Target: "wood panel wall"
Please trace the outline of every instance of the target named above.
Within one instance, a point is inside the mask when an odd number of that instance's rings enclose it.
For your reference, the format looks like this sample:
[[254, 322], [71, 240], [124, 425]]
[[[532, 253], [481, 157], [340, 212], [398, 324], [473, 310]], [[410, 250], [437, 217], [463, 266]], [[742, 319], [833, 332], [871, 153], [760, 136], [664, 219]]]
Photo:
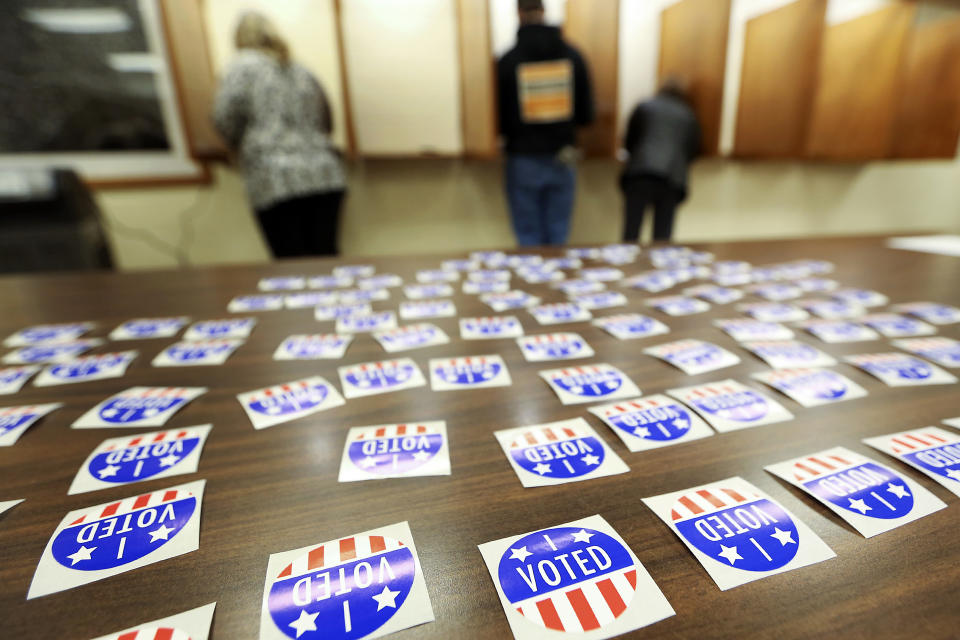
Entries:
[[457, 16], [459, 41], [462, 131], [464, 155], [468, 157], [485, 158], [494, 157], [497, 153], [495, 62], [492, 51], [490, 16], [487, 0], [457, 0]]
[[826, 27], [819, 67], [819, 79], [807, 143], [807, 155], [813, 158], [833, 160], [864, 160], [885, 158], [891, 154], [894, 125], [897, 113], [902, 57], [915, 12], [914, 3], [898, 3], [849, 21]]
[[684, 0], [664, 10], [661, 15], [661, 36], [658, 74], [661, 81], [668, 75], [678, 74], [687, 78], [691, 86], [691, 98], [703, 131], [703, 151], [713, 156], [718, 149], [731, 0]]
[[952, 158], [956, 156], [960, 129], [960, 17], [953, 17], [915, 26], [909, 37], [904, 56], [902, 81], [900, 89], [896, 121], [894, 127], [892, 156], [899, 158]]
[[565, 38], [581, 52], [590, 70], [594, 96], [596, 119], [594, 123], [580, 132], [578, 142], [588, 156], [613, 157], [617, 148], [617, 114], [619, 81], [618, 77], [619, 55], [619, 0], [568, 0], [566, 7], [566, 18], [563, 29]]
[[797, 0], [790, 4], [750, 20], [746, 25], [744, 51], [735, 135], [734, 155], [741, 157], [770, 158], [800, 158], [804, 154], [816, 82], [827, 0]]

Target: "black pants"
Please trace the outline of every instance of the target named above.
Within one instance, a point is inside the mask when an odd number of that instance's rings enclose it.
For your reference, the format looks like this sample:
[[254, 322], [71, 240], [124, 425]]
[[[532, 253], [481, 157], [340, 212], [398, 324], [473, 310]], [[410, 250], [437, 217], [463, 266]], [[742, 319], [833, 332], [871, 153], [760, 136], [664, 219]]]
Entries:
[[683, 198], [683, 193], [662, 178], [646, 177], [625, 178], [622, 183], [625, 200], [625, 220], [623, 234], [623, 242], [638, 242], [644, 214], [648, 206], [653, 205], [654, 211], [653, 240], [658, 241], [670, 241], [672, 234], [676, 209]]
[[338, 236], [341, 205], [344, 197], [344, 191], [335, 191], [299, 197], [279, 202], [265, 209], [256, 212], [264, 234], [275, 258], [310, 256], [330, 256], [338, 254]]

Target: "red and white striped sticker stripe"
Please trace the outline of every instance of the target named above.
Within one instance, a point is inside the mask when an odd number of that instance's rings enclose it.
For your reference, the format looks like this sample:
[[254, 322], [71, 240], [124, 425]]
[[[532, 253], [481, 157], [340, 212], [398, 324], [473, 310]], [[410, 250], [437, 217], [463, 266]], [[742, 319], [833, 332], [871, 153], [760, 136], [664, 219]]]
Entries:
[[685, 391], [686, 397], [702, 398], [719, 396], [737, 393], [740, 390], [736, 389], [729, 385], [723, 384], [717, 385], [705, 385], [700, 387], [696, 387]]
[[[793, 368], [791, 369], [781, 369], [764, 372], [764, 379], [771, 382], [775, 382], [783, 379], [789, 380], [798, 376], [802, 376], [816, 373], [823, 370], [814, 368]], [[832, 372], [829, 372], [834, 376], [839, 375]]]
[[626, 610], [636, 592], [637, 580], [636, 569], [629, 569], [605, 576], [594, 582], [580, 584], [569, 590], [557, 592], [546, 598], [526, 601], [516, 608], [523, 616], [549, 629], [558, 631], [580, 633], [598, 629], [612, 622]]
[[120, 634], [113, 640], [191, 640], [191, 636], [186, 632], [179, 629], [168, 627], [149, 627]]
[[576, 430], [570, 427], [550, 427], [549, 426], [530, 429], [524, 432], [511, 444], [511, 448], [515, 448], [533, 446], [548, 444], [552, 442], [580, 437]]
[[593, 366], [579, 367], [566, 368], [553, 372], [552, 377], [556, 378], [558, 373], [562, 376], [567, 377], [579, 374], [596, 373], [603, 373], [605, 370], [597, 366]]
[[665, 404], [670, 405], [676, 404], [675, 402], [663, 403], [653, 398], [641, 399], [609, 405], [605, 407], [604, 415], [609, 416], [622, 414], [639, 410], [643, 410], [660, 407]]
[[449, 359], [448, 364], [451, 366], [455, 366], [479, 364], [482, 365], [492, 361], [485, 356], [468, 356], [466, 357]]
[[143, 436], [137, 436], [123, 443], [111, 444], [105, 447], [103, 451], [111, 451], [117, 449], [123, 449], [156, 443], [158, 442], [174, 440], [190, 437], [195, 437], [197, 433], [188, 429], [186, 430], [172, 430], [160, 432], [153, 435], [147, 434], [147, 437]]
[[398, 424], [396, 425], [386, 425], [363, 432], [356, 436], [355, 440], [367, 440], [371, 439], [399, 437], [432, 433], [430, 429], [423, 425], [419, 425]]
[[891, 438], [888, 444], [890, 450], [897, 454], [907, 452], [921, 450], [950, 443], [947, 439], [933, 433], [920, 430], [905, 432]]
[[380, 361], [350, 366], [345, 368], [346, 372], [349, 373], [363, 372], [386, 368], [399, 368], [408, 362], [404, 360], [390, 360], [388, 361]]
[[737, 490], [725, 487], [709, 486], [691, 491], [683, 495], [675, 502], [671, 511], [672, 520], [676, 521], [714, 512], [735, 505], [756, 500], [755, 496], [745, 495]]
[[667, 355], [691, 349], [703, 347], [706, 343], [702, 341], [698, 340], [687, 339], [665, 344], [650, 348], [651, 352], [655, 352], [663, 355]]
[[425, 331], [437, 329], [434, 325], [426, 323], [420, 323], [399, 327], [378, 332], [377, 336], [383, 336], [396, 337], [410, 334], [414, 334]]
[[248, 402], [255, 402], [263, 398], [269, 398], [275, 396], [293, 392], [299, 389], [308, 389], [313, 385], [307, 380], [300, 380], [267, 388], [260, 391], [256, 392], [248, 398]]
[[191, 341], [182, 341], [177, 343], [172, 347], [181, 348], [216, 348], [224, 345], [237, 347], [244, 342], [239, 339], [222, 338], [218, 339], [211, 339]]
[[525, 339], [538, 344], [547, 343], [564, 342], [581, 338], [577, 334], [569, 333], [552, 333], [550, 334], [546, 334], [530, 336]]
[[898, 342], [905, 348], [911, 351], [915, 351], [933, 349], [949, 348], [958, 344], [956, 340], [943, 337], [932, 337], [928, 338], [923, 338], [905, 339]]
[[917, 361], [913, 357], [898, 353], [881, 353], [879, 354], [863, 354], [847, 356], [847, 359], [854, 364], [884, 364], [898, 362], [907, 363]]
[[184, 397], [193, 393], [193, 389], [170, 387], [151, 387], [145, 388], [135, 389], [124, 391], [113, 397], [131, 397], [142, 398], [165, 397]]
[[27, 415], [36, 413], [43, 408], [36, 406], [20, 406], [18, 407], [11, 407], [0, 409], [0, 417], [15, 416]]
[[336, 566], [340, 564], [395, 550], [405, 546], [402, 542], [386, 536], [354, 536], [324, 543], [314, 548], [299, 557], [292, 563], [288, 565], [278, 574], [276, 579], [297, 576], [329, 566]]
[[124, 499], [120, 501], [87, 509], [83, 515], [71, 522], [68, 526], [73, 526], [88, 520], [92, 521], [114, 516], [123, 515], [138, 510], [193, 496], [193, 492], [172, 489], [154, 492]]
[[794, 476], [797, 481], [804, 482], [822, 475], [834, 473], [842, 469], [859, 463], [840, 456], [834, 455], [817, 455], [807, 457], [794, 463]]

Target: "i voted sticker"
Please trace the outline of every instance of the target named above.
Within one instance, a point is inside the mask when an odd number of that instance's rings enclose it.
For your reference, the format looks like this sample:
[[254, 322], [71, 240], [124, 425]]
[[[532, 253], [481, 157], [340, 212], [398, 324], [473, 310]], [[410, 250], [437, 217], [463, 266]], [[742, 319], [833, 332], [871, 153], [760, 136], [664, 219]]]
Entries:
[[479, 270], [469, 273], [467, 276], [468, 281], [480, 283], [483, 282], [508, 282], [512, 279], [512, 274], [509, 270], [503, 269], [490, 269], [486, 270]]
[[108, 439], [102, 442], [88, 457], [79, 470], [68, 492], [71, 495], [149, 480], [196, 472], [203, 447], [212, 425], [195, 426]]
[[34, 380], [34, 386], [40, 387], [121, 377], [132, 362], [138, 356], [138, 351], [125, 351], [123, 352], [111, 353], [80, 357], [66, 362], [50, 365], [41, 372]]
[[258, 289], [262, 291], [271, 291], [294, 290], [304, 289], [306, 286], [306, 278], [302, 276], [275, 276], [261, 279], [258, 284]]
[[618, 339], [624, 340], [644, 338], [669, 333], [669, 328], [659, 320], [640, 314], [622, 314], [618, 315], [607, 316], [593, 320], [592, 324], [603, 329]]
[[461, 338], [467, 340], [513, 338], [524, 335], [524, 329], [518, 318], [514, 316], [496, 316], [492, 317], [460, 318], [459, 323]]
[[124, 630], [99, 637], [93, 640], [208, 640], [216, 602], [175, 615], [141, 624]]
[[914, 481], [897, 473], [890, 468], [842, 447], [841, 446], [764, 467], [768, 472], [807, 492], [826, 506], [866, 537], [871, 537], [911, 522], [945, 507], [944, 503]]
[[960, 367], [960, 341], [943, 337], [933, 337], [925, 338], [894, 340], [891, 344], [898, 348], [923, 357], [945, 367], [954, 368]]
[[528, 309], [540, 325], [550, 325], [584, 321], [592, 319], [592, 315], [589, 310], [574, 303], [555, 303], [537, 306]]
[[403, 285], [403, 280], [398, 274], [378, 274], [370, 277], [359, 279], [356, 283], [358, 288], [363, 289], [381, 289], [399, 287]]
[[322, 290], [346, 288], [352, 286], [354, 280], [352, 277], [343, 275], [319, 275], [308, 278], [307, 283], [308, 288]]
[[480, 297], [481, 301], [489, 306], [496, 312], [500, 312], [512, 309], [519, 309], [533, 306], [539, 303], [540, 298], [519, 290], [513, 290], [501, 293], [493, 293], [485, 294]]
[[644, 627], [674, 615], [674, 611], [648, 573], [619, 535], [601, 516], [595, 515], [588, 518], [482, 544], [478, 547], [493, 581], [514, 637], [518, 640], [537, 640], [548, 637], [566, 637], [609, 638]]
[[737, 289], [715, 285], [702, 285], [694, 287], [690, 287], [683, 290], [683, 295], [697, 297], [716, 305], [723, 305], [738, 301], [744, 297], [744, 293]]
[[717, 431], [724, 432], [781, 422], [793, 419], [793, 415], [780, 404], [764, 395], [733, 380], [729, 379], [715, 383], [667, 390], [668, 394], [694, 409]]
[[416, 363], [411, 358], [400, 358], [395, 360], [371, 362], [342, 367], [338, 369], [344, 396], [348, 399], [418, 387], [426, 385], [426, 380]]
[[40, 370], [39, 366], [23, 366], [0, 369], [0, 395], [7, 395], [17, 393], [29, 379]]
[[776, 369], [789, 368], [812, 368], [833, 366], [838, 363], [833, 357], [816, 348], [804, 343], [793, 340], [783, 341], [758, 341], [744, 342], [741, 346], [748, 350], [768, 364], [772, 368]]
[[47, 404], [9, 407], [0, 408], [0, 446], [12, 446], [23, 434], [31, 426], [46, 415], [63, 406], [63, 403], [51, 403]]
[[510, 286], [509, 282], [495, 281], [482, 282], [464, 281], [462, 285], [462, 292], [465, 294], [474, 295], [492, 293], [504, 293], [510, 290]]
[[901, 338], [932, 335], [936, 333], [936, 327], [917, 319], [891, 313], [881, 313], [862, 316], [857, 320], [872, 328], [888, 338]]
[[238, 313], [280, 310], [284, 308], [284, 295], [248, 295], [233, 298], [228, 304], [227, 310], [231, 313]]
[[578, 481], [629, 472], [628, 467], [606, 444], [583, 418], [497, 431], [495, 435], [511, 465], [524, 487], [539, 487]]
[[510, 386], [512, 381], [505, 363], [499, 355], [481, 355], [464, 357], [431, 359], [429, 365], [432, 390], [439, 391]]
[[627, 305], [627, 298], [622, 292], [604, 291], [602, 292], [576, 295], [571, 297], [571, 301], [575, 304], [585, 309], [592, 310], [603, 309]]
[[339, 294], [334, 291], [313, 291], [309, 292], [297, 293], [285, 295], [283, 299], [285, 308], [290, 309], [299, 309], [314, 308], [320, 306], [327, 306], [336, 305], [339, 300]]
[[764, 383], [783, 393], [804, 407], [811, 407], [865, 397], [867, 393], [865, 389], [848, 378], [832, 370], [817, 368], [795, 368], [753, 373], [751, 377]]
[[823, 278], [807, 277], [795, 281], [794, 284], [806, 293], [825, 293], [833, 291], [839, 287], [839, 283], [835, 280]]
[[199, 547], [199, 526], [205, 480], [201, 480], [113, 502], [72, 511], [66, 515], [51, 537], [42, 555], [27, 596], [30, 599], [63, 591], [194, 551]]
[[563, 281], [566, 277], [563, 273], [557, 270], [549, 270], [538, 268], [528, 268], [518, 272], [518, 274], [527, 284], [538, 284]]
[[337, 277], [344, 277], [354, 279], [372, 277], [376, 272], [375, 266], [368, 264], [361, 264], [359, 265], [343, 265], [333, 268], [332, 274]]
[[605, 291], [606, 286], [603, 282], [583, 279], [573, 279], [558, 282], [551, 285], [555, 288], [561, 291], [568, 296], [583, 295]]
[[799, 300], [794, 303], [820, 318], [830, 320], [841, 320], [855, 318], [864, 315], [867, 311], [866, 307], [851, 301], [839, 300], [822, 300], [815, 299], [811, 300]]
[[70, 342], [52, 343], [43, 343], [21, 347], [5, 355], [2, 360], [4, 364], [44, 364], [66, 362], [74, 359], [84, 354], [94, 347], [102, 345], [104, 340], [93, 338], [95, 339], [83, 339]]
[[782, 283], [774, 283], [772, 284], [760, 284], [752, 286], [748, 290], [755, 295], [769, 301], [782, 301], [794, 299], [800, 297], [804, 293], [802, 289], [792, 284]]
[[859, 323], [841, 320], [814, 319], [802, 322], [799, 326], [826, 343], [846, 343], [879, 340], [880, 336], [876, 331]]
[[351, 428], [347, 436], [341, 463], [338, 482], [346, 482], [392, 478], [447, 475], [451, 473], [446, 425], [444, 421], [414, 422]]
[[577, 333], [562, 332], [527, 336], [517, 338], [517, 343], [526, 361], [534, 362], [592, 357], [594, 352], [590, 345]]
[[914, 356], [901, 353], [880, 353], [845, 356], [844, 361], [863, 370], [877, 378], [889, 386], [909, 386], [939, 384], [951, 384], [957, 382], [957, 378], [951, 374], [936, 366]]
[[807, 526], [782, 506], [753, 485], [738, 476], [714, 483], [644, 499], [644, 503], [678, 536], [705, 569], [722, 591], [772, 575], [800, 568], [835, 557], [834, 552]]
[[714, 319], [713, 324], [721, 329], [737, 342], [752, 341], [791, 340], [794, 336], [793, 331], [778, 323], [766, 322], [750, 319], [735, 318], [731, 319]]
[[259, 640], [349, 640], [380, 637], [397, 631], [433, 621], [434, 616], [411, 532], [407, 523], [403, 522], [322, 543], [271, 555], [268, 563], [261, 613]]
[[407, 298], [411, 300], [416, 300], [448, 297], [453, 295], [453, 289], [449, 284], [444, 283], [440, 284], [430, 284], [408, 285], [404, 287], [404, 293]]
[[575, 366], [558, 369], [540, 371], [539, 375], [554, 391], [564, 405], [594, 402], [610, 399], [635, 397], [641, 395], [640, 389], [619, 369], [609, 364], [602, 364]]
[[407, 320], [414, 320], [456, 316], [456, 308], [454, 304], [451, 300], [426, 300], [424, 301], [405, 301], [400, 303], [399, 312], [400, 318]]
[[591, 281], [608, 282], [617, 281], [624, 278], [624, 273], [619, 269], [611, 267], [595, 267], [591, 268], [581, 269], [578, 274], [580, 278]]
[[920, 471], [949, 490], [960, 497], [960, 435], [934, 426], [920, 428], [864, 439], [864, 443], [905, 463]]
[[381, 288], [379, 289], [354, 289], [339, 291], [338, 296], [339, 304], [347, 305], [361, 303], [367, 303], [375, 301], [381, 301], [389, 299], [390, 294], [387, 289]]
[[342, 359], [354, 336], [333, 334], [313, 334], [311, 335], [292, 335], [285, 339], [273, 354], [273, 360], [301, 360]]
[[544, 259], [540, 256], [535, 254], [517, 254], [506, 256], [506, 265], [511, 268], [515, 269], [538, 265], [542, 263]]
[[162, 426], [178, 411], [188, 403], [207, 392], [207, 388], [199, 387], [132, 387], [105, 400], [84, 414], [73, 423], [72, 428], [132, 427]]
[[545, 260], [542, 266], [545, 269], [555, 270], [564, 269], [580, 269], [583, 265], [582, 259], [574, 256], [566, 256], [568, 257], [552, 258]]
[[39, 325], [23, 329], [7, 337], [3, 344], [7, 347], [18, 347], [45, 343], [68, 342], [77, 340], [93, 329], [95, 325], [89, 321], [81, 323], [74, 323]]
[[374, 332], [373, 336], [388, 353], [403, 351], [445, 344], [449, 344], [449, 336], [434, 324], [422, 323], [397, 328]]
[[186, 317], [168, 317], [166, 318], [144, 318], [131, 320], [123, 323], [114, 329], [109, 336], [112, 341], [169, 338], [174, 337], [190, 320]]
[[350, 315], [338, 318], [336, 324], [336, 333], [368, 333], [388, 329], [393, 329], [397, 327], [397, 322], [396, 313], [392, 311], [383, 311], [364, 314]]
[[670, 289], [678, 284], [677, 280], [663, 272], [659, 271], [650, 271], [632, 276], [623, 280], [621, 285], [645, 291], [649, 293], [658, 293]]
[[344, 405], [345, 401], [338, 391], [324, 378], [317, 376], [307, 378], [236, 395], [255, 429], [263, 429], [311, 415], [317, 412]]
[[450, 270], [437, 269], [418, 270], [416, 276], [417, 282], [423, 284], [429, 284], [446, 283], [459, 281], [460, 277], [459, 272]]
[[644, 353], [661, 359], [677, 367], [689, 375], [695, 375], [736, 365], [740, 363], [740, 358], [731, 352], [716, 345], [705, 341], [691, 339], [662, 344], [644, 349]]
[[202, 366], [223, 365], [235, 350], [245, 343], [241, 339], [218, 339], [217, 340], [187, 341], [176, 343], [168, 347], [155, 357], [151, 364], [155, 367]]
[[738, 305], [738, 309], [745, 312], [754, 319], [766, 322], [797, 322], [805, 320], [809, 318], [809, 313], [803, 309], [793, 304], [773, 302], [765, 302], [761, 303], [749, 303]]
[[677, 401], [665, 395], [656, 394], [652, 396], [591, 407], [588, 410], [604, 422], [624, 443], [630, 451], [635, 452], [658, 448], [711, 436], [713, 432], [701, 418]]
[[889, 298], [885, 295], [875, 291], [870, 290], [849, 288], [837, 290], [833, 292], [832, 297], [838, 300], [849, 302], [865, 307], [875, 307], [884, 306], [889, 303]]
[[360, 302], [353, 304], [344, 304], [325, 306], [317, 306], [314, 310], [314, 318], [318, 321], [327, 321], [336, 320], [354, 315], [368, 315], [372, 313], [372, 308], [370, 304], [366, 302]]
[[896, 311], [908, 314], [935, 325], [943, 325], [952, 324], [960, 322], [960, 308], [931, 302], [915, 302], [896, 305], [892, 308]]
[[650, 298], [644, 302], [649, 306], [651, 306], [668, 315], [673, 316], [682, 316], [702, 313], [710, 309], [710, 304], [700, 299], [683, 296], [664, 296], [666, 297]]
[[200, 321], [188, 328], [183, 337], [183, 341], [202, 341], [209, 340], [242, 339], [249, 337], [257, 322], [255, 318], [235, 318], [235, 319]]
[[595, 260], [600, 258], [602, 249], [594, 247], [575, 247], [573, 248], [568, 248], [565, 253], [566, 257], [583, 260]]
[[444, 260], [441, 264], [441, 269], [452, 271], [465, 272], [471, 272], [479, 270], [481, 267], [481, 261], [476, 259], [458, 259]]

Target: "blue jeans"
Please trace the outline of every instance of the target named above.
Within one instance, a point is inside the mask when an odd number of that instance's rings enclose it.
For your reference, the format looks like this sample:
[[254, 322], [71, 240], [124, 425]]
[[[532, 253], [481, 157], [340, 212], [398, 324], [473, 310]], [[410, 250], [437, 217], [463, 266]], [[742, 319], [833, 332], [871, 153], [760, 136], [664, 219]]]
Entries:
[[506, 192], [514, 230], [519, 246], [562, 245], [567, 242], [574, 201], [576, 176], [573, 167], [559, 161], [553, 155], [537, 155], [513, 154], [507, 156], [505, 171]]

